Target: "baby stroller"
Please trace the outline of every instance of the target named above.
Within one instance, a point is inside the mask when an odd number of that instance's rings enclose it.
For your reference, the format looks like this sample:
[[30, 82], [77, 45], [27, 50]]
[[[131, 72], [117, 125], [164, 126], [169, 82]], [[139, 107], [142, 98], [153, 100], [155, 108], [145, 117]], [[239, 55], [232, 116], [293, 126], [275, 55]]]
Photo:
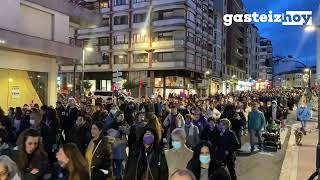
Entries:
[[280, 132], [280, 121], [276, 120], [275, 123], [275, 124], [270, 123], [266, 126], [266, 130], [264, 134], [263, 133], [264, 141], [264, 146], [267, 147], [267, 146], [271, 147], [275, 147], [277, 152], [277, 149], [281, 149]]

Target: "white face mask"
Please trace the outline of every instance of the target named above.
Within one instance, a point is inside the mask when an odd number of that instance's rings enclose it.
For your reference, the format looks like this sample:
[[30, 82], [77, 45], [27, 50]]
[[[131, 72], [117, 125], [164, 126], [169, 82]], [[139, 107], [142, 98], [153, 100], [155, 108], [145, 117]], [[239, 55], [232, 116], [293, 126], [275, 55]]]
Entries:
[[116, 114], [117, 110], [113, 109], [109, 111], [112, 113], [110, 114], [114, 114], [112, 115]]
[[30, 120], [30, 124], [33, 125], [35, 124], [35, 120], [31, 119]]

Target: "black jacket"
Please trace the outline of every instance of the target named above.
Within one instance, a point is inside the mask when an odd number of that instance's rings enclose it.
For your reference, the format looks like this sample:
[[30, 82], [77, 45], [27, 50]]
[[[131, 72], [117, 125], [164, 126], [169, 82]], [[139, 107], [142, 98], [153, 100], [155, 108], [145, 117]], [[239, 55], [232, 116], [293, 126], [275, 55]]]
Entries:
[[80, 127], [76, 127], [76, 126], [71, 129], [69, 134], [70, 134], [69, 142], [74, 143], [76, 144], [82, 154], [84, 155], [87, 148], [89, 144], [91, 137], [91, 130], [88, 124], [86, 123]]
[[142, 147], [141, 148], [133, 152], [132, 153], [129, 157], [126, 166], [126, 171], [125, 175], [124, 180], [141, 180], [146, 172], [147, 172], [148, 162], [147, 158], [148, 160], [149, 158], [149, 166], [151, 170], [151, 174], [149, 171], [148, 180], [168, 180], [168, 168], [165, 155], [163, 150], [160, 145], [157, 145], [149, 150], [146, 150], [143, 144], [142, 144], [138, 147]]
[[[91, 164], [91, 180], [111, 180], [113, 179], [112, 162], [111, 156], [112, 154], [111, 149], [111, 145], [109, 144], [107, 139], [102, 136], [100, 138], [94, 141], [93, 140], [94, 146], [94, 152]], [[104, 170], [108, 171], [108, 174], [104, 174], [103, 171]]]
[[66, 116], [67, 116], [65, 121], [64, 122], [63, 126], [64, 130], [68, 130], [67, 131], [71, 129], [75, 124], [77, 119], [78, 113], [78, 109], [76, 107], [72, 108], [68, 107], [66, 111]]
[[[216, 154], [217, 159], [220, 161], [224, 161], [224, 162], [232, 160], [235, 160], [235, 151], [240, 148], [240, 144], [234, 132], [228, 129], [223, 133], [222, 137], [220, 134], [217, 141]], [[228, 154], [226, 154], [226, 151], [228, 151]]]
[[202, 133], [201, 134], [201, 138], [199, 139], [203, 140], [210, 141], [213, 147], [216, 147], [218, 139], [220, 135], [220, 131], [217, 127], [216, 125], [213, 129], [212, 131], [208, 125], [204, 128], [204, 129]]
[[[13, 155], [11, 158], [16, 162], [17, 162], [21, 175], [21, 179], [24, 180], [42, 180], [44, 174], [48, 172], [48, 157], [46, 153], [42, 152], [38, 152], [38, 151], [29, 157], [28, 158], [28, 163], [26, 167], [19, 167], [19, 165], [18, 160], [19, 162], [18, 156], [19, 152], [18, 151], [14, 151]], [[36, 174], [32, 174], [31, 172], [34, 168], [39, 170], [40, 171]]]
[[127, 124], [132, 125], [133, 121], [134, 121], [135, 111], [134, 107], [132, 108], [129, 106], [127, 106], [124, 112], [124, 117], [127, 123]]

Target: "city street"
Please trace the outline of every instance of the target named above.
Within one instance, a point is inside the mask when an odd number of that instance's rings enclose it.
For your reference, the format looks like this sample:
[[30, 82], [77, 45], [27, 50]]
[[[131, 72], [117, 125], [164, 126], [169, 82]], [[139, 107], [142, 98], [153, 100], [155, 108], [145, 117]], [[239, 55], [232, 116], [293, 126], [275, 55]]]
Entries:
[[[285, 156], [289, 138], [290, 130], [290, 125], [297, 123], [296, 118], [296, 111], [291, 111], [289, 115], [288, 114], [288, 119], [287, 126], [289, 126], [288, 130], [281, 134], [281, 137], [285, 139], [280, 141], [284, 142], [282, 148], [275, 152], [262, 152], [256, 153], [252, 155], [242, 155], [237, 157], [236, 166], [237, 171], [239, 180], [244, 180], [253, 179], [259, 176], [259, 180], [278, 180], [280, 174], [283, 161]], [[242, 146], [246, 146], [249, 148], [248, 140], [249, 141], [248, 135], [242, 138], [247, 144]]]

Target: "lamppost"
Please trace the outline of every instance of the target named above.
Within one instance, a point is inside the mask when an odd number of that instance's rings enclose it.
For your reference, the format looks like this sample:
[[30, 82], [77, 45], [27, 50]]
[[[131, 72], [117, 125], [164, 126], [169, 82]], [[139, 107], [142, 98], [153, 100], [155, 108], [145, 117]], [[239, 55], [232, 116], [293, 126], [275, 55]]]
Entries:
[[320, 87], [319, 88], [320, 82], [320, 27], [319, 25], [315, 25], [313, 26], [307, 26], [304, 28], [305, 32], [312, 32], [317, 31], [317, 35], [316, 33], [317, 39], [317, 57], [316, 78], [318, 85], [318, 94], [317, 92], [318, 98], [318, 142], [317, 146], [316, 161], [316, 168], [319, 169], [320, 169], [320, 130], [319, 126], [320, 122]]
[[81, 97], [81, 101], [84, 101], [84, 68], [85, 58], [85, 54], [86, 50], [88, 52], [92, 52], [94, 49], [92, 47], [88, 46], [86, 48], [85, 46], [82, 50], [82, 69], [81, 84], [80, 89]]

